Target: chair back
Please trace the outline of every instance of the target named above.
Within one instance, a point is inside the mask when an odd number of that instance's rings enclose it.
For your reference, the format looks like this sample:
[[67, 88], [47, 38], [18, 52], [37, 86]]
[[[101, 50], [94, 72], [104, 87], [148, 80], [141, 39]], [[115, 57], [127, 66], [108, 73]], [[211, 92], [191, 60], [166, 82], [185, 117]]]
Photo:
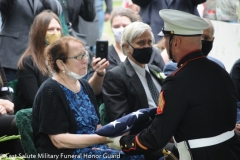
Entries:
[[103, 126], [109, 123], [109, 121], [107, 116], [105, 107], [104, 103], [102, 103], [99, 108], [100, 122], [102, 126]]
[[31, 159], [32, 160], [38, 160], [37, 151], [34, 145], [33, 138], [33, 132], [31, 123], [32, 119], [32, 108], [26, 108], [28, 109], [23, 109], [18, 111], [16, 114], [16, 124], [18, 128], [19, 133], [21, 136], [21, 140], [22, 146], [26, 155], [31, 155], [35, 155], [36, 158], [32, 158], [34, 156], [31, 156]]

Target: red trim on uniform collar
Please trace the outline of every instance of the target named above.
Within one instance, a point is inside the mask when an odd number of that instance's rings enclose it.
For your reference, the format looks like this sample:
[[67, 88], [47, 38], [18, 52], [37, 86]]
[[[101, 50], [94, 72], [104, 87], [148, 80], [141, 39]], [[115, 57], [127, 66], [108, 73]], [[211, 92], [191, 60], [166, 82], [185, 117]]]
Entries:
[[197, 57], [189, 60], [185, 62], [181, 67], [180, 65], [180, 68], [173, 73], [172, 74], [174, 77], [175, 75], [175, 74], [179, 72], [183, 67], [187, 65], [188, 62], [202, 58], [206, 58], [206, 56], [200, 56], [202, 57]]
[[[195, 50], [189, 52], [183, 57], [178, 61], [180, 62], [187, 56], [192, 53], [197, 52], [201, 52], [201, 50], [199, 49]], [[179, 67], [180, 63], [178, 63], [177, 66], [179, 69], [180, 65]]]

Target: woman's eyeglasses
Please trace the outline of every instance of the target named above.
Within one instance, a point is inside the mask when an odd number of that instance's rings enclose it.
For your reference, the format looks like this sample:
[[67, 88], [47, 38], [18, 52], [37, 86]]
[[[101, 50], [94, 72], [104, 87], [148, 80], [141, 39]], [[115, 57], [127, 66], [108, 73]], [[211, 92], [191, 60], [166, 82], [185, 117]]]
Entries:
[[89, 55], [87, 51], [86, 50], [84, 54], [80, 54], [76, 56], [72, 57], [68, 57], [67, 59], [76, 59], [80, 61], [83, 59], [88, 59]]

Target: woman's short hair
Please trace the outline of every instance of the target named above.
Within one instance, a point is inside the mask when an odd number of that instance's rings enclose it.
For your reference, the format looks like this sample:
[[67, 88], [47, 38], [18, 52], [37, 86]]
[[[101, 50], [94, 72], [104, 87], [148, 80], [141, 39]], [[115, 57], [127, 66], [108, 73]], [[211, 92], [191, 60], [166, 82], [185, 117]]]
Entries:
[[145, 31], [149, 31], [151, 35], [152, 43], [153, 45], [154, 43], [154, 36], [153, 34], [150, 26], [142, 22], [134, 22], [130, 24], [124, 28], [121, 41], [122, 49], [123, 52], [126, 56], [127, 54], [127, 52], [123, 46], [125, 45], [123, 44], [127, 44], [129, 43], [131, 44], [133, 40], [134, 39], [142, 35]]
[[51, 71], [58, 73], [60, 72], [60, 70], [57, 65], [56, 62], [58, 60], [62, 60], [64, 64], [65, 63], [68, 57], [69, 53], [69, 44], [75, 42], [81, 44], [84, 48], [84, 46], [83, 42], [71, 36], [65, 36], [61, 38], [48, 46], [45, 51], [45, 55], [48, 59], [48, 67], [50, 67]]
[[141, 21], [141, 17], [133, 11], [131, 9], [125, 8], [117, 8], [113, 10], [111, 14], [110, 21], [111, 25], [112, 23], [112, 22], [114, 18], [114, 17], [119, 16], [124, 16], [129, 18], [131, 22], [140, 21]]

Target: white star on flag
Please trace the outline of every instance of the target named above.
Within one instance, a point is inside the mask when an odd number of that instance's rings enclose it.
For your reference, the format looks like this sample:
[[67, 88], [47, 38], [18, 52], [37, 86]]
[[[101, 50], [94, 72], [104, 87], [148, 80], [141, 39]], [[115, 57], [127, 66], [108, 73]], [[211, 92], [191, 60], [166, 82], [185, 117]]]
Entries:
[[126, 130], [129, 130], [130, 127], [127, 126]]
[[117, 120], [114, 121], [109, 124], [112, 124], [114, 127], [115, 129], [116, 124], [121, 122], [117, 122]]
[[136, 115], [136, 116], [138, 120], [138, 115], [140, 114], [144, 114], [138, 110], [138, 111], [132, 113], [132, 115]]

